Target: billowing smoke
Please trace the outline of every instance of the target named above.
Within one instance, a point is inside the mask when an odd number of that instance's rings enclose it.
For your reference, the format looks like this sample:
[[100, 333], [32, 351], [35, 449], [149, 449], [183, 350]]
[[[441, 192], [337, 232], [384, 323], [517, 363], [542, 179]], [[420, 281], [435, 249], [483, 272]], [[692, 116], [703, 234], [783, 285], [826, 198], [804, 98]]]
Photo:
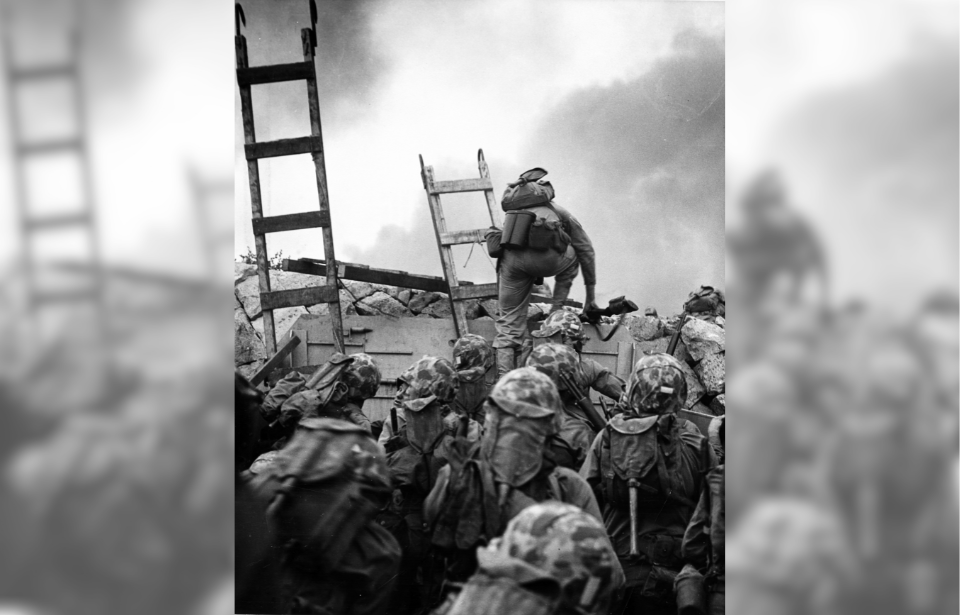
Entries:
[[[596, 246], [598, 266], [598, 302], [624, 293], [642, 306], [653, 306], [665, 314], [677, 312], [690, 291], [705, 283], [722, 288], [724, 274], [724, 42], [687, 29], [675, 38], [672, 53], [656, 61], [647, 72], [630, 81], [578, 90], [558, 101], [533, 128], [520, 161], [489, 161], [498, 197], [502, 186], [529, 167], [544, 166], [557, 192], [557, 202], [572, 212], [584, 226]], [[362, 251], [345, 247], [342, 258], [370, 265], [437, 275], [441, 272], [426, 202], [420, 202], [410, 231], [393, 226], [380, 230], [375, 248]], [[492, 269], [478, 246], [470, 257], [468, 248], [458, 249], [458, 267], [471, 258], [461, 277], [480, 282], [491, 281]], [[438, 179], [475, 176], [477, 171], [464, 168], [460, 173], [438, 172]], [[483, 223], [479, 220], [455, 228], [473, 228]], [[469, 206], [483, 214], [482, 200]], [[580, 279], [575, 285], [574, 296], [581, 299]]]
[[722, 287], [724, 276], [724, 42], [688, 29], [676, 36], [672, 54], [655, 62], [650, 70], [635, 80], [579, 91], [559, 102], [541, 122], [529, 144], [524, 165], [548, 168], [559, 202], [577, 216], [591, 236], [597, 249], [599, 299], [623, 293], [642, 306], [654, 306], [666, 314], [677, 311], [690, 291], [702, 283]]

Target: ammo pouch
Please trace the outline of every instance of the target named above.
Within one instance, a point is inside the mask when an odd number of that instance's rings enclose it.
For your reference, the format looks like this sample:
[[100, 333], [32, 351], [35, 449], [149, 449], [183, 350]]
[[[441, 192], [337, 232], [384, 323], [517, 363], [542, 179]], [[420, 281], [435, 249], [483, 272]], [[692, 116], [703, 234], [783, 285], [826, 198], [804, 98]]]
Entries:
[[661, 566], [652, 565], [646, 578], [641, 586], [640, 596], [653, 599], [667, 603], [674, 603], [674, 589], [677, 573]]
[[501, 240], [501, 247], [509, 249], [522, 249], [527, 247], [531, 227], [536, 219], [536, 214], [531, 211], [509, 211], [505, 216], [504, 227]]
[[706, 589], [703, 575], [688, 563], [675, 578], [675, 587], [678, 615], [703, 615], [706, 611]]

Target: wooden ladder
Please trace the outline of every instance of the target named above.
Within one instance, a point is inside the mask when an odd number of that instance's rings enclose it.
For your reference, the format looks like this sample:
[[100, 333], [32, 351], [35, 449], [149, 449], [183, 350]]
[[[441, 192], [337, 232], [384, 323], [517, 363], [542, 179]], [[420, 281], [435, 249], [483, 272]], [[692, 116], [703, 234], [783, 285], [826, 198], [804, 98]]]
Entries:
[[[245, 24], [242, 8], [236, 4], [236, 46], [237, 80], [240, 92], [245, 149], [251, 198], [252, 217], [266, 349], [268, 356], [278, 352], [273, 310], [286, 307], [305, 306], [327, 303], [332, 324], [334, 345], [337, 352], [344, 352], [344, 342], [336, 266], [326, 267], [326, 285], [271, 292], [266, 234], [312, 228], [322, 228], [325, 261], [336, 264], [328, 195], [315, 63], [316, 34], [313, 27], [300, 30], [304, 62], [250, 67], [248, 63], [247, 42], [240, 30], [241, 23]], [[319, 210], [267, 217], [263, 216], [258, 160], [262, 158], [294, 155], [310, 153], [314, 161], [319, 199]], [[310, 136], [262, 142], [256, 142], [251, 93], [252, 85], [306, 80], [311, 130]], [[311, 16], [314, 28], [316, 22], [316, 7], [310, 0]]]
[[478, 157], [479, 178], [445, 181], [435, 181], [433, 166], [425, 166], [422, 155], [420, 157], [421, 175], [432, 218], [443, 270], [449, 290], [449, 298], [458, 338], [468, 333], [465, 301], [471, 299], [485, 299], [498, 297], [498, 283], [461, 285], [458, 280], [451, 246], [465, 244], [484, 243], [484, 237], [489, 229], [479, 229], [452, 231], [448, 230], [440, 198], [441, 194], [468, 192], [483, 192], [492, 226], [502, 228], [501, 216], [494, 197], [492, 182], [482, 149], [479, 149]]
[[[495, 298], [499, 296], [497, 283], [481, 284], [459, 283], [451, 246], [464, 244], [485, 243], [485, 236], [490, 228], [453, 231], [448, 230], [440, 198], [441, 194], [483, 191], [492, 226], [502, 229], [502, 219], [493, 192], [492, 182], [482, 148], [478, 154], [479, 178], [444, 181], [435, 180], [433, 167], [424, 165], [422, 154], [420, 158], [421, 175], [433, 222], [444, 275], [448, 286], [452, 312], [458, 337], [468, 333], [465, 301]], [[553, 298], [533, 293], [532, 299], [551, 303]], [[564, 305], [583, 307], [579, 302], [567, 300]]]
[[[16, 59], [14, 35], [16, 24], [6, 20], [6, 14], [0, 20], [4, 45], [4, 67], [9, 90], [8, 107], [12, 143], [18, 217], [21, 234], [27, 305], [38, 323], [42, 323], [42, 314], [56, 305], [87, 305], [94, 313], [94, 325], [86, 332], [94, 334], [96, 345], [104, 348], [108, 338], [106, 329], [104, 283], [89, 151], [80, 58], [80, 36], [77, 26], [68, 26], [64, 33], [69, 43], [66, 56], [53, 63], [26, 65]], [[76, 161], [81, 183], [74, 210], [67, 212], [40, 214], [29, 196], [34, 192], [31, 188], [27, 168], [29, 164], [53, 156], [66, 156]], [[22, 89], [44, 84], [63, 84], [69, 91], [70, 111], [76, 129], [72, 133], [39, 139], [30, 137], [23, 125], [24, 116], [17, 93]], [[35, 243], [39, 238], [69, 229], [79, 233], [87, 247], [87, 256], [63, 257], [58, 260], [38, 256]], [[76, 322], [71, 329], [80, 331], [84, 326]]]

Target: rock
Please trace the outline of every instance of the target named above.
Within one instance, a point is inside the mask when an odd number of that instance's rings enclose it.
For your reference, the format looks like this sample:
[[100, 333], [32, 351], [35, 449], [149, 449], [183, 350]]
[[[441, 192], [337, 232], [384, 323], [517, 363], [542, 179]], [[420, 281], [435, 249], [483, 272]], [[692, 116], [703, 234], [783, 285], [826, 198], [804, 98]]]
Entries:
[[478, 322], [484, 321], [495, 322], [495, 319], [489, 316], [481, 316], [475, 319]]
[[243, 376], [249, 380], [252, 376], [262, 368], [266, 361], [262, 359], [246, 364], [237, 366], [236, 368]]
[[414, 295], [415, 291], [408, 289], [400, 290], [395, 298], [399, 301], [406, 306], [410, 302]]
[[725, 357], [724, 352], [705, 356], [700, 362], [695, 365], [694, 370], [699, 378], [704, 388], [711, 393], [723, 393], [725, 386]]
[[[339, 297], [342, 316], [353, 315], [358, 313], [350, 295], [345, 290], [341, 289], [339, 293]], [[329, 309], [328, 304], [324, 303], [307, 307], [307, 313], [319, 315], [329, 315]]]
[[527, 311], [527, 317], [529, 321], [539, 321], [543, 319], [549, 311], [549, 306], [546, 312], [543, 308], [544, 304], [534, 303], [529, 303]]
[[687, 386], [687, 395], [684, 404], [685, 408], [690, 407], [696, 403], [706, 392], [694, 371], [685, 362], [681, 362]]
[[[273, 311], [274, 317], [274, 326], [278, 348], [282, 343], [283, 337], [291, 328], [295, 322], [300, 316], [308, 313], [305, 307], [297, 306], [297, 307], [277, 309]], [[263, 318], [261, 317], [252, 321], [253, 326], [263, 338], [264, 332]]]
[[400, 302], [383, 291], [377, 291], [362, 300], [355, 305], [358, 314], [372, 316], [386, 315], [391, 316], [411, 316], [412, 312]]
[[432, 304], [445, 297], [445, 295], [434, 292], [424, 292], [426, 293], [419, 294], [411, 299], [408, 305], [409, 309], [415, 314], [419, 314], [426, 308]]
[[724, 329], [716, 325], [697, 319], [689, 319], [684, 325], [680, 335], [690, 355], [697, 362], [707, 356], [725, 352], [725, 334]]
[[658, 317], [646, 315], [639, 316], [635, 314], [626, 314], [623, 319], [623, 324], [630, 332], [633, 338], [638, 342], [652, 340], [663, 337], [665, 329], [663, 324]]
[[[316, 276], [283, 271], [270, 270], [271, 290], [275, 291], [309, 287], [323, 286], [326, 282], [325, 278]], [[255, 276], [246, 279], [236, 286], [236, 294], [243, 306], [246, 313], [251, 320], [258, 318], [261, 314], [261, 310], [259, 294], [259, 279]]]
[[235, 365], [242, 365], [265, 359], [266, 355], [263, 339], [258, 333], [242, 308], [234, 310], [234, 329]]
[[715, 322], [718, 326], [725, 328], [725, 318], [722, 316], [717, 316]]
[[430, 304], [420, 312], [433, 318], [452, 318], [452, 312], [450, 302], [444, 294], [441, 299]]
[[234, 287], [249, 278], [252, 277], [256, 278], [257, 274], [257, 270], [255, 265], [239, 262], [234, 262]]
[[719, 394], [711, 400], [709, 406], [712, 412], [716, 415], [725, 415], [725, 394]]
[[474, 320], [482, 315], [480, 306], [478, 300], [472, 299], [464, 302], [466, 317], [469, 320]]
[[534, 286], [532, 292], [533, 294], [548, 297], [553, 297], [553, 292], [549, 284], [545, 283], [543, 284]]
[[658, 313], [655, 307], [646, 307], [643, 314], [647, 316], [658, 317]]
[[[657, 339], [639, 342], [636, 344], [644, 354], [648, 354], [665, 353], [671, 339], [666, 337], [662, 337]], [[676, 349], [674, 355], [681, 363], [688, 364], [691, 362], [691, 358], [683, 342], [679, 341]], [[639, 360], [639, 357], [634, 358]]]
[[483, 299], [479, 303], [482, 313], [494, 319], [499, 318], [499, 304], [497, 299]]
[[375, 292], [382, 291], [386, 288], [379, 285], [363, 282], [348, 280], [343, 280], [342, 283], [354, 298], [354, 302], [358, 302], [374, 294]]

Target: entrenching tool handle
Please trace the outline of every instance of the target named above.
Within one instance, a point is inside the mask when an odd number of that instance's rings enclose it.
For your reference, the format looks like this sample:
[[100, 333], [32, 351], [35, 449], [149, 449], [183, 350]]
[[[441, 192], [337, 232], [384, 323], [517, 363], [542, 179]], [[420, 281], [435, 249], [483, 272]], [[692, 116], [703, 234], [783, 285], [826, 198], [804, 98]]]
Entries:
[[638, 512], [637, 491], [639, 484], [636, 479], [631, 478], [628, 481], [630, 516], [630, 556], [635, 557], [639, 555], [637, 528], [638, 522]]
[[679, 342], [683, 326], [688, 316], [687, 312], [685, 310], [682, 314], [676, 330], [672, 337], [666, 350], [666, 354], [673, 355]]

